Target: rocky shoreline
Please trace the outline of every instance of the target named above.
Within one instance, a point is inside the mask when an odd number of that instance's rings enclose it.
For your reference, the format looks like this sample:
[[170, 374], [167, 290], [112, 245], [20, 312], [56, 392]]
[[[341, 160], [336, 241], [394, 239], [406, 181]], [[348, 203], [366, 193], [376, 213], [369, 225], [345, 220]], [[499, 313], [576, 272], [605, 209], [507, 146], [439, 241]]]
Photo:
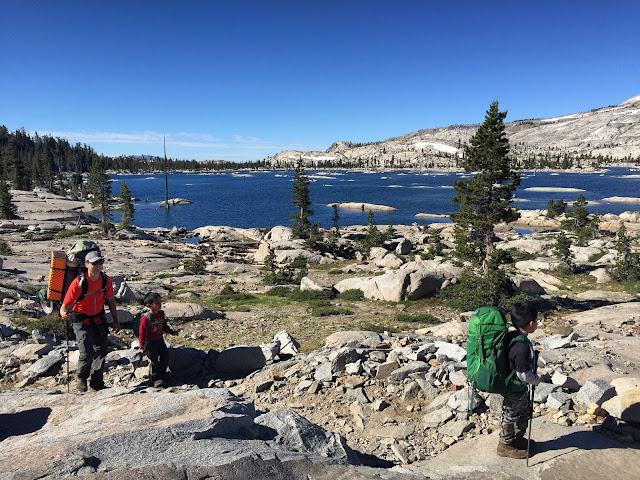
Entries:
[[[543, 459], [528, 471], [504, 458], [489, 462], [497, 441], [500, 397], [481, 394], [471, 417], [466, 412], [469, 395], [465, 369], [467, 312], [461, 314], [428, 301], [436, 291], [455, 281], [461, 269], [443, 259], [421, 260], [419, 254], [427, 250], [430, 232], [439, 228], [446, 245], [451, 246], [451, 224], [433, 224], [426, 228], [396, 225], [392, 241], [350, 261], [322, 249], [311, 251], [300, 241], [292, 240], [288, 227], [275, 227], [265, 234], [256, 229], [205, 226], [192, 232], [162, 229], [133, 229], [99, 241], [117, 290], [119, 318], [126, 324], [140, 308], [139, 299], [150, 290], [159, 291], [167, 301], [163, 307], [181, 331], [172, 343], [171, 378], [166, 388], [146, 388], [143, 383], [147, 368], [144, 361], [131, 378], [135, 353], [126, 334], [111, 337], [106, 390], [84, 394], [66, 393], [66, 341], [36, 332], [28, 333], [19, 323], [42, 316], [35, 293], [46, 284], [50, 249], [65, 250], [77, 239], [93, 234], [90, 222], [82, 237], [55, 236], [92, 220], [81, 205], [52, 195], [16, 195], [22, 221], [0, 223], [0, 236], [14, 253], [2, 256], [0, 322], [0, 460], [0, 478], [63, 478], [84, 475], [100, 478], [140, 478], [142, 468], [148, 478], [200, 478], [204, 476], [286, 478], [335, 478], [445, 478], [466, 445], [473, 445], [485, 458], [475, 457], [481, 471], [458, 465], [455, 478], [477, 478], [478, 471], [500, 473], [501, 478], [583, 478], [609, 465], [617, 478], [633, 478], [640, 463], [640, 367], [636, 356], [640, 343], [640, 292], [626, 291], [609, 278], [606, 269], [615, 259], [615, 232], [622, 220], [637, 240], [640, 212], [603, 217], [602, 234], [586, 247], [571, 247], [584, 272], [577, 280], [556, 275], [558, 261], [552, 256], [554, 224], [540, 211], [525, 212], [520, 224], [545, 230], [523, 236], [507, 225], [498, 228], [499, 248], [528, 252], [530, 259], [517, 262], [510, 276], [519, 290], [554, 306], [532, 339], [540, 353], [544, 382], [536, 391], [534, 439], [545, 439], [533, 457]], [[277, 264], [289, 265], [302, 255], [310, 266], [300, 290], [323, 291], [362, 290], [362, 300], [334, 300], [331, 306], [354, 311], [313, 318], [306, 305], [250, 306], [248, 311], [210, 301], [225, 289], [257, 297], [270, 289], [262, 283], [262, 263], [272, 247]], [[397, 313], [419, 314], [429, 312], [442, 322], [434, 325], [404, 323], [400, 331], [376, 332], [359, 328], [371, 321], [390, 326]], [[603, 464], [585, 468], [584, 449], [569, 448], [574, 435], [588, 435], [590, 444], [603, 446], [588, 453]], [[198, 251], [204, 255], [207, 273], [187, 275], [183, 264]], [[363, 236], [364, 226], [343, 227], [341, 243]], [[609, 463], [610, 449], [621, 449], [628, 469]], [[199, 236], [199, 245], [175, 241], [183, 236]], [[70, 370], [78, 353], [71, 341]], [[135, 447], [154, 441], [152, 449]], [[217, 348], [199, 347], [216, 341]]]

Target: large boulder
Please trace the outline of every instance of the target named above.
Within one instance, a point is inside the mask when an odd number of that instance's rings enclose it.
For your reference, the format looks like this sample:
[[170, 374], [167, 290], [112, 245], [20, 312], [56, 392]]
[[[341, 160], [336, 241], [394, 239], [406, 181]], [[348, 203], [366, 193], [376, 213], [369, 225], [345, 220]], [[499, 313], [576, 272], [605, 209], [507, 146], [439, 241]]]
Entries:
[[333, 286], [332, 282], [325, 280], [313, 278], [308, 276], [304, 276], [301, 280], [300, 286], [300, 290], [303, 291], [331, 292], [333, 290]]
[[206, 319], [210, 319], [217, 318], [217, 314], [201, 305], [193, 303], [171, 302], [163, 302], [163, 309], [166, 315], [171, 319], [179, 319], [187, 321], [189, 320]]
[[265, 427], [272, 431], [273, 440], [275, 444], [284, 446], [293, 451], [313, 454], [323, 457], [342, 459], [357, 462], [357, 457], [338, 433], [327, 431], [317, 425], [313, 424], [293, 410], [287, 409], [266, 413], [255, 418], [255, 424]]
[[243, 346], [237, 346], [221, 351], [216, 360], [216, 372], [225, 374], [240, 375], [248, 373], [263, 368], [266, 364], [266, 359], [261, 347]]
[[287, 241], [292, 239], [292, 231], [290, 227], [287, 227], [278, 225], [271, 228], [269, 232], [265, 236], [265, 240], [272, 242]]
[[623, 392], [602, 403], [602, 408], [606, 410], [610, 415], [627, 422], [640, 423], [640, 386]]
[[404, 295], [406, 300], [415, 300], [432, 296], [440, 289], [445, 279], [444, 274], [433, 270], [421, 270], [413, 272], [409, 275], [409, 282]]

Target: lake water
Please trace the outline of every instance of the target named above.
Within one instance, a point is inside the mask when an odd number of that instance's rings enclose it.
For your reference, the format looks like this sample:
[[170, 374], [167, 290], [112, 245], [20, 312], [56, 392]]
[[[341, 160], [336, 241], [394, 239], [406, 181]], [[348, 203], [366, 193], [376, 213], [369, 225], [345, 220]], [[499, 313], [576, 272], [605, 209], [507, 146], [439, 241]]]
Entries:
[[[220, 174], [172, 173], [168, 174], [169, 198], [185, 198], [195, 203], [173, 206], [167, 211], [157, 202], [165, 202], [165, 181], [163, 173], [152, 176], [134, 175], [111, 175], [113, 194], [117, 195], [122, 181], [126, 181], [132, 196], [142, 200], [135, 202], [135, 225], [142, 227], [184, 227], [190, 230], [207, 225], [221, 225], [244, 228], [289, 225], [295, 208], [290, 202], [293, 179], [293, 171], [262, 171], [240, 174], [229, 172]], [[380, 225], [442, 222], [448, 219], [415, 218], [417, 213], [448, 214], [458, 207], [450, 202], [454, 194], [452, 182], [472, 176], [458, 172], [423, 172], [389, 171], [371, 173], [344, 171], [322, 171], [323, 175], [314, 170], [308, 170], [310, 194], [314, 214], [310, 219], [326, 228], [332, 227], [333, 208], [326, 206], [330, 203], [359, 202], [392, 206], [398, 210], [390, 212], [374, 212], [374, 223]], [[640, 172], [622, 168], [612, 168], [606, 173], [579, 173], [525, 172], [516, 194], [515, 205], [525, 209], [544, 209], [549, 199], [561, 199], [570, 204], [582, 193], [590, 203], [587, 208], [593, 212], [618, 214], [630, 210], [640, 210], [640, 204], [602, 202], [605, 197], [640, 197]], [[340, 210], [340, 225], [366, 224], [368, 212], [348, 210]], [[530, 187], [579, 188], [584, 192], [534, 192], [525, 190]]]

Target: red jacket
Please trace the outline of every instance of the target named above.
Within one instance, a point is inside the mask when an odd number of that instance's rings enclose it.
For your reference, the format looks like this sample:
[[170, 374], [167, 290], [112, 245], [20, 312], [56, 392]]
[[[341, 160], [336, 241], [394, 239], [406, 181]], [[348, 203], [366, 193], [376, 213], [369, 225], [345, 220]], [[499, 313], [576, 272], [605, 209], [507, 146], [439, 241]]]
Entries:
[[159, 311], [158, 313], [151, 315], [149, 311], [140, 318], [139, 344], [142, 348], [148, 341], [156, 340], [162, 337], [164, 332], [172, 334], [176, 333], [169, 325], [163, 311]]
[[[102, 288], [102, 276], [95, 282], [91, 281], [86, 273], [83, 282], [88, 282], [88, 286], [87, 293], [83, 299], [74, 305], [74, 304], [81, 294], [82, 290], [81, 286], [79, 285], [80, 277], [74, 279], [68, 289], [64, 299], [63, 304], [69, 307], [73, 306], [72, 311], [90, 316], [97, 314], [104, 310], [104, 301], [105, 297], [114, 297], [114, 292], [111, 278], [107, 276], [107, 280], [106, 287], [103, 295]], [[96, 323], [101, 323], [101, 319], [97, 318], [93, 321]], [[85, 319], [82, 323], [90, 323], [89, 319]]]

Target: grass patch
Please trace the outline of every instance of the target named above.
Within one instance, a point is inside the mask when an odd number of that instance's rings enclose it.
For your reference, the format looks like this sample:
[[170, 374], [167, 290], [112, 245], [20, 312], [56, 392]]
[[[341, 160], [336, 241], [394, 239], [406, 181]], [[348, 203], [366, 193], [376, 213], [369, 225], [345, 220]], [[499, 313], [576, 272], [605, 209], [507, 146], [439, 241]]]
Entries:
[[320, 306], [313, 306], [311, 310], [311, 315], [315, 317], [322, 317], [336, 315], [351, 315], [354, 313], [350, 309], [332, 306], [330, 305], [326, 306], [322, 305]]
[[640, 290], [640, 280], [636, 280], [634, 281], [630, 281], [622, 282], [622, 285], [624, 292], [632, 294], [637, 294]]
[[153, 279], [159, 279], [172, 278], [181, 277], [186, 275], [186, 273], [181, 272], [179, 273], [161, 273], [154, 276]]
[[602, 251], [599, 252], [591, 255], [590, 255], [588, 259], [588, 263], [594, 263], [596, 262], [606, 254], [606, 252]]
[[264, 295], [269, 296], [283, 297], [287, 297], [291, 292], [293, 290], [289, 287], [283, 286], [276, 286], [266, 291]]
[[339, 294], [338, 294], [337, 298], [344, 300], [353, 301], [358, 301], [363, 299], [364, 298], [364, 294], [362, 290], [358, 289], [351, 289], [343, 291]]
[[310, 302], [320, 300], [328, 300], [334, 298], [334, 294], [329, 291], [314, 291], [308, 290], [302, 291], [298, 288], [291, 291], [287, 296], [291, 300], [299, 302]]
[[375, 322], [366, 322], [360, 325], [361, 330], [368, 331], [379, 333], [384, 333], [385, 331], [395, 333], [399, 332], [399, 330], [396, 326], [387, 325]]
[[433, 325], [442, 323], [440, 319], [439, 319], [433, 315], [427, 313], [415, 314], [402, 313], [398, 313], [395, 318], [398, 322], [421, 323]]
[[320, 348], [324, 347], [325, 343], [325, 339], [317, 339], [311, 342], [301, 344], [300, 349], [299, 349], [301, 353], [305, 353], [320, 349]]
[[65, 238], [75, 236], [82, 236], [87, 234], [93, 230], [87, 227], [80, 227], [75, 229], [67, 230], [63, 230], [56, 232], [55, 236], [59, 238]]
[[23, 328], [31, 333], [35, 329], [37, 329], [43, 333], [60, 337], [64, 337], [66, 332], [66, 322], [60, 317], [56, 315], [50, 315], [36, 319], [28, 317], [23, 314], [17, 314], [14, 320], [15, 324]]

